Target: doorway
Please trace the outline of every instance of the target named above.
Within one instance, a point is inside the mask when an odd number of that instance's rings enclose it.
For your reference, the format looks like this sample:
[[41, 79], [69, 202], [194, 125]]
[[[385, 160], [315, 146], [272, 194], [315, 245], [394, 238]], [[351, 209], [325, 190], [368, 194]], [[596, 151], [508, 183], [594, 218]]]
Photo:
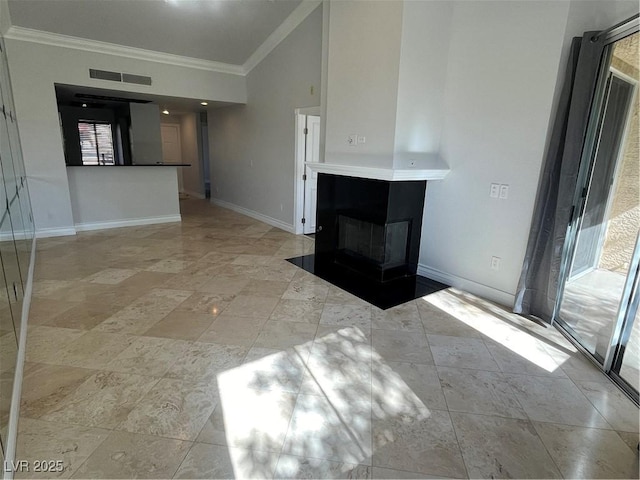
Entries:
[[319, 106], [296, 110], [295, 118], [296, 134], [296, 176], [295, 185], [296, 195], [295, 218], [295, 234], [313, 235], [316, 231], [317, 172], [313, 171], [307, 164], [320, 162], [320, 125]]
[[589, 127], [594, 141], [585, 146], [581, 168], [585, 180], [578, 185], [578, 196], [582, 199], [572, 224], [574, 234], [569, 237], [570, 247], [563, 259], [566, 275], [561, 283], [554, 320], [638, 403], [640, 352], [640, 321], [637, 321], [640, 248], [640, 181], [638, 112], [639, 108], [638, 84], [639, 60], [639, 35], [637, 31], [631, 35], [612, 41], [605, 51], [598, 88]]
[[[162, 123], [161, 126], [162, 152], [162, 157], [163, 163], [174, 163], [178, 164], [182, 163], [181, 134], [179, 124]], [[182, 173], [181, 169], [178, 168], [177, 177], [178, 175], [178, 186], [179, 192], [184, 192]]]

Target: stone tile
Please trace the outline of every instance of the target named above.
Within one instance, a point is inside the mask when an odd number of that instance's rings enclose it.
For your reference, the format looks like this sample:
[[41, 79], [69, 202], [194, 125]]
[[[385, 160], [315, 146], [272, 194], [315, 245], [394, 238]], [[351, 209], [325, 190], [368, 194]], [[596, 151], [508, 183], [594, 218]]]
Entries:
[[134, 340], [134, 337], [124, 335], [89, 331], [80, 337], [72, 341], [65, 350], [60, 353], [58, 363], [64, 365], [95, 369], [102, 369], [115, 357], [130, 346]]
[[360, 398], [356, 401], [349, 402], [336, 396], [329, 398], [323, 396], [299, 394], [282, 453], [303, 457], [310, 457], [329, 460], [342, 463], [370, 465], [372, 449], [371, 430], [371, 404], [368, 400]]
[[24, 370], [20, 413], [22, 417], [38, 418], [48, 412], [83, 383], [89, 377], [97, 372], [83, 368], [41, 364], [31, 364], [27, 363]]
[[319, 302], [303, 300], [299, 300], [281, 299], [276, 306], [270, 317], [270, 320], [317, 324], [319, 323], [323, 308], [323, 303]]
[[189, 343], [181, 340], [177, 340], [149, 337], [136, 337], [130, 345], [105, 366], [105, 370], [144, 375], [148, 375], [160, 377], [164, 375], [169, 369], [181, 356], [190, 345]]
[[324, 459], [310, 458], [306, 458], [290, 455], [282, 454], [278, 461], [275, 473], [275, 478], [290, 479], [325, 479], [329, 478], [342, 479], [367, 479], [371, 478], [371, 467], [366, 465], [348, 464], [329, 461]]
[[[224, 442], [229, 446], [255, 451], [280, 453], [290, 422], [296, 400], [296, 394], [281, 391], [248, 389], [241, 385], [235, 385], [234, 371], [226, 371], [219, 376], [218, 385], [221, 404], [214, 413], [219, 419], [223, 419], [224, 435], [218, 435], [218, 441], [224, 436]], [[214, 425], [220, 425], [222, 421], [214, 419]]]
[[485, 340], [485, 343], [495, 361], [502, 372], [509, 373], [548, 376], [568, 378], [558, 363], [549, 355], [542, 342], [537, 340], [522, 332], [514, 337], [504, 340], [500, 343]]
[[26, 361], [31, 362], [57, 364], [60, 353], [73, 341], [85, 333], [83, 330], [59, 328], [44, 326], [35, 326], [28, 329], [26, 356]]
[[452, 412], [451, 416], [467, 469], [470, 478], [563, 478], [555, 465], [533, 426], [528, 420], [506, 418], [484, 415], [476, 415]]
[[534, 422], [535, 428], [551, 456], [565, 478], [636, 478], [638, 474], [638, 454], [627, 446], [615, 431], [609, 430]]
[[410, 302], [385, 310], [383, 310], [372, 306], [372, 328], [377, 329], [390, 330], [413, 331], [424, 333], [423, 327], [417, 307], [414, 302]]
[[472, 338], [482, 338], [482, 333], [468, 324], [449, 314], [428, 302], [423, 299], [418, 299], [416, 302], [424, 329], [427, 334], [436, 335], [456, 336]]
[[83, 280], [88, 282], [93, 283], [109, 285], [115, 285], [120, 283], [130, 277], [134, 275], [139, 272], [137, 270], [127, 269], [122, 269], [108, 268], [88, 277]]
[[218, 294], [194, 293], [186, 300], [176, 307], [176, 311], [189, 311], [194, 313], [207, 314], [214, 316], [219, 316], [235, 297], [235, 295], [229, 294]]
[[245, 478], [268, 479], [273, 478], [279, 454], [271, 452], [261, 452], [201, 443], [195, 443], [187, 455], [174, 478], [194, 479], [239, 478]]
[[281, 298], [295, 300], [305, 300], [319, 302], [325, 302], [329, 289], [326, 285], [318, 283], [309, 283], [301, 281], [296, 281], [294, 279]]
[[31, 301], [29, 316], [29, 325], [39, 325], [47, 323], [48, 321], [64, 312], [69, 310], [78, 305], [78, 303], [52, 299], [40, 298], [34, 296]]
[[96, 303], [88, 301], [68, 309], [46, 322], [47, 326], [86, 330], [90, 330], [123, 308], [118, 305]]
[[432, 354], [436, 365], [463, 368], [476, 369], [492, 371], [499, 371], [499, 368], [483, 341], [479, 339], [449, 336], [435, 335], [427, 335]]
[[335, 286], [331, 285], [329, 288], [328, 294], [326, 300], [327, 303], [334, 304], [351, 305], [370, 306], [369, 303], [350, 293]]
[[91, 376], [72, 393], [64, 398], [54, 407], [40, 419], [49, 421], [103, 428], [113, 429], [125, 418], [135, 405], [157, 382], [157, 378], [111, 372], [100, 372]]
[[174, 361], [166, 372], [166, 377], [177, 379], [186, 379], [197, 382], [215, 383], [219, 373], [233, 368], [241, 364], [248, 350], [246, 347], [208, 343], [192, 342], [179, 354], [174, 355]]
[[190, 442], [124, 432], [112, 432], [102, 444], [85, 462], [76, 472], [72, 478], [148, 478], [155, 479], [172, 477], [185, 457], [191, 445]]
[[164, 259], [146, 268], [147, 271], [166, 273], [179, 273], [185, 270], [193, 265], [193, 263], [188, 261], [171, 259]]
[[[17, 439], [16, 459], [29, 462], [30, 472], [16, 472], [15, 478], [68, 478], [72, 476], [89, 456], [102, 444], [109, 434], [109, 430], [68, 425], [31, 419], [26, 417], [21, 417], [19, 425], [19, 431]], [[62, 461], [62, 471], [53, 471], [35, 472], [35, 462], [45, 460]]]
[[265, 280], [257, 280], [253, 279], [241, 290], [240, 295], [256, 296], [273, 297], [280, 298], [289, 286], [289, 282], [285, 281]]
[[447, 405], [450, 411], [502, 416], [513, 418], [527, 419], [527, 416], [517, 399], [515, 394], [501, 372], [495, 372], [445, 367], [437, 367]]
[[434, 364], [431, 351], [425, 335], [421, 333], [381, 330], [374, 330], [372, 332], [372, 343], [374, 351], [382, 357], [385, 362], [402, 362], [422, 364]]
[[436, 410], [422, 412], [415, 416], [392, 416], [373, 419], [374, 452], [373, 461], [373, 466], [395, 469], [404, 469], [430, 475], [458, 478], [466, 476], [466, 470], [450, 417], [448, 412]]
[[218, 402], [216, 407], [203, 426], [195, 442], [199, 442], [218, 445], [227, 445], [226, 434], [224, 423], [224, 417], [221, 404]]
[[638, 445], [640, 445], [640, 439], [638, 433], [624, 432], [619, 431], [617, 432], [620, 437], [629, 447], [633, 452], [634, 448], [637, 453], [638, 450]]
[[613, 428], [619, 431], [623, 431], [635, 433], [639, 433], [639, 424], [638, 407], [628, 398], [612, 383], [608, 385], [600, 382], [583, 382], [574, 382], [583, 393]]
[[582, 426], [610, 429], [611, 427], [575, 385], [570, 379], [516, 375], [507, 374], [505, 378], [512, 388], [520, 404], [532, 421], [558, 423], [569, 425]]
[[[436, 367], [431, 365], [427, 365], [411, 363], [393, 362], [387, 362], [388, 367], [405, 383], [407, 388], [417, 396], [427, 409], [439, 409], [446, 410], [447, 406]], [[372, 376], [374, 383], [378, 378], [381, 395], [386, 395], [387, 385], [383, 374], [381, 377], [378, 373], [378, 364], [374, 358]]]
[[262, 328], [266, 321], [266, 318], [255, 318], [234, 316], [224, 313], [216, 318], [209, 328], [206, 329], [198, 339], [199, 342], [210, 343], [245, 346], [250, 347], [255, 341]]
[[610, 383], [609, 378], [598, 368], [581, 353], [572, 346], [567, 347], [563, 345], [550, 344], [545, 346], [545, 348], [549, 354], [560, 367], [565, 374], [571, 379], [575, 381], [581, 381], [598, 382], [608, 384]]
[[298, 393], [306, 368], [305, 364], [307, 356], [305, 351], [299, 352], [293, 348], [282, 351], [254, 348], [247, 353], [249, 358], [244, 361], [242, 365], [232, 369], [234, 380], [238, 386], [254, 390], [271, 390]]
[[132, 432], [186, 440], [195, 440], [207, 420], [217, 405], [217, 397], [216, 388], [209, 383], [200, 383], [189, 381], [164, 378], [157, 383], [137, 404], [117, 429]]
[[267, 321], [265, 324], [254, 345], [258, 347], [280, 349], [285, 349], [297, 346], [313, 340], [317, 327], [316, 325], [300, 323]]
[[180, 311], [174, 310], [144, 333], [145, 336], [160, 337], [184, 340], [196, 340], [203, 334], [206, 329], [210, 327], [216, 317], [206, 314], [200, 314], [187, 311]]
[[243, 295], [241, 294], [235, 297], [225, 310], [228, 315], [249, 317], [254, 318], [268, 318], [271, 314], [278, 302], [278, 298]]
[[363, 329], [370, 329], [372, 324], [371, 317], [371, 307], [367, 306], [330, 304], [325, 303], [320, 319], [320, 324], [327, 325], [331, 325], [343, 327], [357, 327]]
[[219, 294], [236, 295], [245, 288], [245, 286], [249, 283], [249, 279], [245, 276], [217, 276], [219, 277], [213, 278], [198, 286], [197, 290], [200, 292]]
[[374, 466], [372, 469], [372, 479], [392, 479], [396, 480], [401, 479], [443, 479], [450, 478], [452, 477], [435, 476], [412, 472], [400, 470], [377, 467]]

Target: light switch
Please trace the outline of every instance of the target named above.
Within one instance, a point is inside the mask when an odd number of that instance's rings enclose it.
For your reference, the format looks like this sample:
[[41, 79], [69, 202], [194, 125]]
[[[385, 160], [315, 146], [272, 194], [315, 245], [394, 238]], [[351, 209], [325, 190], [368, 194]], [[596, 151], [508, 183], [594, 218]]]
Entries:
[[349, 135], [347, 139], [347, 143], [351, 146], [355, 147], [357, 144], [357, 135], [353, 134], [355, 135]]
[[499, 197], [501, 199], [508, 199], [509, 185], [503, 184], [501, 186], [500, 184]]
[[490, 197], [493, 198], [498, 198], [499, 195], [500, 185], [496, 183], [492, 183], [490, 187]]

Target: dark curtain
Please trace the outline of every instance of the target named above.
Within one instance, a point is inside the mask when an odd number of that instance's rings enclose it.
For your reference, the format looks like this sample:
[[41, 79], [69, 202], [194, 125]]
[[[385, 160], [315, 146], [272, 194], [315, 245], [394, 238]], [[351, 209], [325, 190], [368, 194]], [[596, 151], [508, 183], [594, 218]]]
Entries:
[[574, 195], [592, 100], [594, 94], [604, 47], [604, 38], [594, 39], [598, 32], [586, 32], [583, 37], [574, 38], [571, 47], [567, 69], [554, 124], [540, 180], [527, 249], [515, 298], [514, 312], [525, 315], [532, 315], [550, 323], [556, 298], [562, 253], [568, 226], [570, 221]]

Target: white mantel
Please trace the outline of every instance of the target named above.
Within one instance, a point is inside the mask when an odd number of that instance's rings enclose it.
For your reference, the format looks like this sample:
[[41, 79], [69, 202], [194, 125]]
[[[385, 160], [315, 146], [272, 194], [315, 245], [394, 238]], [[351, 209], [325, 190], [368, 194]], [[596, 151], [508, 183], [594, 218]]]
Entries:
[[313, 171], [320, 173], [389, 181], [403, 181], [442, 180], [450, 171], [449, 166], [436, 155], [414, 154], [396, 154], [393, 159], [393, 167], [387, 167], [384, 162], [380, 162], [375, 159], [365, 155], [333, 155], [327, 154], [327, 162], [306, 162], [306, 166]]

